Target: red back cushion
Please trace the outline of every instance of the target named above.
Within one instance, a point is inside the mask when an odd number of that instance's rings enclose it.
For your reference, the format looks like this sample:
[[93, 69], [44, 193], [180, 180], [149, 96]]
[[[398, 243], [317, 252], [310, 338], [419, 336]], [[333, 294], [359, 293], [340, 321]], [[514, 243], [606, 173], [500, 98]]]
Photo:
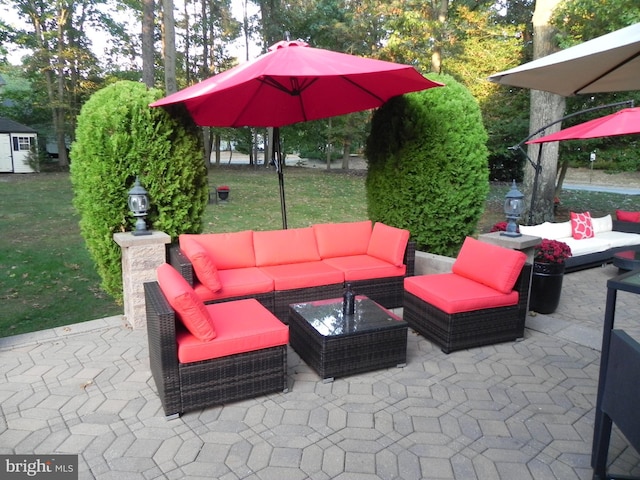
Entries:
[[311, 227], [294, 229], [265, 231], [258, 231], [254, 232], [254, 243], [256, 262], [256, 266], [266, 266], [292, 264], [315, 261], [321, 260], [318, 250], [314, 232]]
[[204, 304], [196, 295], [192, 288], [179, 272], [170, 265], [166, 263], [159, 266], [156, 272], [159, 286], [167, 300], [185, 326], [194, 336], [203, 341], [208, 341], [214, 339], [216, 335], [212, 320]]
[[580, 213], [570, 212], [571, 222], [572, 237], [577, 240], [591, 238], [595, 236], [592, 222], [590, 212], [586, 211], [588, 212]]
[[372, 230], [371, 221], [363, 221], [361, 222], [335, 223], [313, 225], [319, 254], [322, 259], [366, 254], [370, 240]]
[[367, 250], [367, 254], [397, 266], [403, 266], [404, 255], [410, 235], [410, 231], [393, 227], [377, 222], [373, 228], [369, 245]]
[[630, 211], [616, 210], [616, 216], [617, 220], [622, 221], [632, 222], [636, 222], [636, 223], [640, 222], [640, 211]]
[[526, 260], [526, 255], [522, 252], [479, 241], [471, 237], [467, 237], [452, 267], [452, 272], [492, 288], [506, 294], [512, 291]]
[[193, 238], [182, 238], [181, 249], [191, 262], [194, 270], [200, 282], [206, 287], [214, 293], [220, 290], [222, 286], [214, 259], [206, 248]]
[[255, 267], [255, 257], [253, 243], [253, 231], [248, 231], [208, 234], [183, 234], [179, 236], [181, 250], [186, 239], [191, 238], [197, 240], [209, 253], [217, 268], [221, 270], [240, 268]]

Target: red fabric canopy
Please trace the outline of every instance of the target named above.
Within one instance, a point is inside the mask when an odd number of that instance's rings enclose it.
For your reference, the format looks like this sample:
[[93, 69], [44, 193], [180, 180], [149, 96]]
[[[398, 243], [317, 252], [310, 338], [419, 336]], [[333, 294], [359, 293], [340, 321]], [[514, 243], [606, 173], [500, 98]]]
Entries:
[[539, 138], [527, 141], [527, 144], [543, 143], [557, 141], [577, 139], [587, 139], [640, 133], [640, 107], [624, 109], [612, 114], [579, 124]]
[[240, 65], [185, 89], [152, 103], [151, 108], [180, 103], [184, 104], [197, 124], [203, 126], [234, 127], [277, 127], [305, 121], [336, 116], [380, 106], [392, 97], [441, 85], [425, 78], [412, 66], [366, 58], [310, 47], [300, 40], [275, 44], [268, 52], [249, 62]]

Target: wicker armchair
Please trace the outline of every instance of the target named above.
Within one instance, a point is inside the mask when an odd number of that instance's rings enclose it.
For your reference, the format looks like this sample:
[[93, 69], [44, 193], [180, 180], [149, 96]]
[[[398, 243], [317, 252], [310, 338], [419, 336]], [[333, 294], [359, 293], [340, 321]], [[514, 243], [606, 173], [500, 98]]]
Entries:
[[178, 358], [178, 347], [176, 339], [178, 319], [157, 282], [144, 283], [150, 363], [152, 373], [167, 419], [175, 418], [185, 412], [275, 392], [287, 391], [287, 344], [258, 350], [206, 360], [187, 363], [181, 363]]
[[[500, 269], [505, 276], [517, 277], [510, 290], [517, 292], [517, 303], [499, 306], [489, 306], [482, 308], [466, 308], [450, 313], [435, 305], [427, 299], [428, 293], [412, 287], [420, 284], [422, 277], [408, 277], [405, 282], [403, 319], [416, 331], [440, 347], [445, 354], [457, 350], [515, 340], [523, 337], [527, 312], [532, 265], [524, 261], [525, 254], [468, 238], [456, 261], [458, 265], [465, 262], [477, 264], [474, 267], [487, 276], [500, 276]], [[476, 293], [473, 288], [467, 289], [463, 288], [455, 292], [455, 302], [472, 304], [478, 301], [474, 297]], [[456, 273], [434, 275], [436, 285], [446, 284], [446, 277]], [[501, 269], [500, 262], [504, 266], [510, 256], [513, 260], [513, 264]], [[495, 292], [497, 297], [507, 293]]]

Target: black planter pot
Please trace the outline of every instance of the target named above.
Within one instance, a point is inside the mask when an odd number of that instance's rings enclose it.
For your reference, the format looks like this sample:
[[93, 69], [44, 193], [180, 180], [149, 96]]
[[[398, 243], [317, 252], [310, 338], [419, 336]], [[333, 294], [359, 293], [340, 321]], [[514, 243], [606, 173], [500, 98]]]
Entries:
[[529, 303], [529, 309], [538, 313], [545, 314], [553, 313], [557, 309], [560, 299], [565, 268], [565, 264], [534, 262]]

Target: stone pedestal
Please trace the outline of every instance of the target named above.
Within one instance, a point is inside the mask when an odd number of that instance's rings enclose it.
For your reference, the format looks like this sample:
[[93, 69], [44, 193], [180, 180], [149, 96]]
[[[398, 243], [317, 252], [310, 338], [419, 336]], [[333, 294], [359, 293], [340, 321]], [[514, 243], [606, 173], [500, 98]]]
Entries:
[[146, 317], [144, 291], [143, 283], [156, 280], [156, 270], [158, 266], [166, 262], [166, 246], [171, 240], [170, 236], [163, 232], [152, 231], [150, 235], [135, 236], [130, 232], [123, 232], [114, 234], [114, 241], [122, 248], [122, 264], [124, 311], [126, 321], [135, 329], [146, 327]]
[[501, 235], [501, 232], [491, 232], [493, 233], [482, 234], [478, 236], [478, 240], [511, 249], [523, 251], [527, 256], [527, 262], [533, 264], [533, 260], [535, 251], [535, 247], [541, 243], [542, 239], [539, 237], [527, 235], [522, 235], [518, 237], [512, 237]]

